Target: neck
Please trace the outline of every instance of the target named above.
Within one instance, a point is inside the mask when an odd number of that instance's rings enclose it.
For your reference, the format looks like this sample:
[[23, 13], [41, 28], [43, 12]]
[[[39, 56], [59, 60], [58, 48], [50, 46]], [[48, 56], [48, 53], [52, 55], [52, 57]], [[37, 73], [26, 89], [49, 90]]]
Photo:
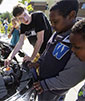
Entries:
[[29, 13], [30, 24], [32, 20], [32, 19], [31, 15]]
[[76, 21], [74, 19], [73, 22], [68, 25], [62, 32], [66, 32], [67, 30], [71, 29], [73, 25], [74, 25]]
[[19, 28], [20, 27], [16, 27], [17, 31]]

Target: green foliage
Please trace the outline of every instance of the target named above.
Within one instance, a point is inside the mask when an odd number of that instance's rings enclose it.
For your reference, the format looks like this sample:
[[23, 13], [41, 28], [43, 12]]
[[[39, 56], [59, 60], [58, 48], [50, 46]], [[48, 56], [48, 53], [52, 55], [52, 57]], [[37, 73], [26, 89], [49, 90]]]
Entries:
[[1, 21], [0, 22], [0, 32], [3, 33], [4, 33], [4, 27]]
[[83, 91], [80, 91], [78, 95], [78, 96], [82, 96], [83, 95]]
[[[0, 22], [0, 31], [1, 33], [5, 33], [5, 30], [3, 25], [1, 21]], [[12, 23], [10, 22], [8, 25], [8, 31], [7, 32], [9, 33], [12, 27]]]
[[11, 22], [8, 26], [8, 33], [9, 33], [12, 27], [12, 23]]
[[0, 16], [0, 18], [4, 20], [6, 18], [8, 18], [8, 22], [10, 23], [12, 16], [12, 14], [8, 12], [4, 13], [3, 12]]
[[30, 0], [20, 0], [19, 3], [25, 4], [25, 2], [31, 3], [30, 2], [32, 1]]
[[25, 4], [25, 0], [21, 0], [23, 1], [19, 1], [19, 3]]
[[31, 4], [30, 5], [31, 0], [20, 0], [22, 1], [18, 1], [21, 3], [25, 5], [26, 5], [26, 1], [28, 4], [26, 8], [29, 12], [33, 11], [33, 8]]
[[30, 5], [32, 4], [28, 5], [26, 9], [30, 12], [33, 11], [32, 5]]

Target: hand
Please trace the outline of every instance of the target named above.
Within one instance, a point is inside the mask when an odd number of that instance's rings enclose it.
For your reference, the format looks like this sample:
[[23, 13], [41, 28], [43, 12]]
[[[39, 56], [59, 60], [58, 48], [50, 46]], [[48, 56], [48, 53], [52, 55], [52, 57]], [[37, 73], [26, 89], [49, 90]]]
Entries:
[[33, 83], [33, 86], [35, 90], [36, 90], [38, 94], [41, 94], [43, 92], [43, 88], [41, 86], [40, 81]]
[[31, 57], [27, 56], [24, 56], [23, 61], [27, 62], [28, 61], [32, 61]]
[[10, 60], [7, 58], [4, 62], [4, 66], [6, 67], [10, 65], [11, 60]]
[[9, 39], [11, 36], [11, 34], [9, 34], [8, 37]]
[[35, 67], [33, 68], [38, 68], [39, 67], [39, 63], [35, 62], [37, 63], [32, 63], [32, 62], [28, 64], [29, 69], [30, 68]]

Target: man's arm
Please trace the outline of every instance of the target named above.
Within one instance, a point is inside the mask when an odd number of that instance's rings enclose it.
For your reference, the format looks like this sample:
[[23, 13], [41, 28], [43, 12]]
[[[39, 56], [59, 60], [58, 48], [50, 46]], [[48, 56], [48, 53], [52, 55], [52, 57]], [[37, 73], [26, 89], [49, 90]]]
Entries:
[[20, 49], [22, 46], [24, 42], [24, 39], [25, 35], [23, 34], [19, 36], [21, 37], [20, 38], [18, 42], [13, 50], [8, 57], [5, 62], [5, 65], [9, 65], [11, 60], [13, 59], [16, 54]]
[[37, 54], [39, 51], [44, 40], [44, 30], [37, 33], [37, 40], [35, 44], [33, 53], [31, 58], [34, 59]]
[[42, 44], [44, 40], [44, 30], [43, 30], [39, 32], [37, 32], [37, 40], [35, 44], [33, 53], [31, 57], [28, 57], [28, 56], [24, 58], [24, 61], [32, 61], [36, 56], [39, 51]]

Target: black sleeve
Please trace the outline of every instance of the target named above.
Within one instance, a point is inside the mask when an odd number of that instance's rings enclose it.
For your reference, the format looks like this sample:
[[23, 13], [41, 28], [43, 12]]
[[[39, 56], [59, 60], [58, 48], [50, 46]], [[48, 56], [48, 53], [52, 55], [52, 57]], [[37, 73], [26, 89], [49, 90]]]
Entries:
[[36, 33], [43, 30], [46, 30], [47, 24], [47, 20], [46, 16], [42, 13], [38, 13], [35, 20], [35, 31]]

